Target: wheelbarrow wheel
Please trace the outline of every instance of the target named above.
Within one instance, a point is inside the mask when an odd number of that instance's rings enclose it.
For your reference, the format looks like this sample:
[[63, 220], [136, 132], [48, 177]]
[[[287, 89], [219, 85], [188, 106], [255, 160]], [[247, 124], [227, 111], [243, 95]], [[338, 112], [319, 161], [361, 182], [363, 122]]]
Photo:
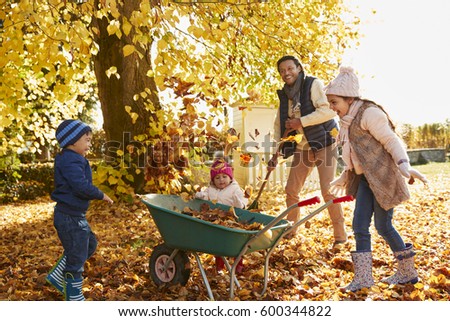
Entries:
[[164, 270], [164, 266], [169, 259], [174, 249], [164, 244], [161, 244], [155, 247], [150, 258], [150, 274], [151, 278], [156, 285], [173, 285], [178, 284], [185, 285], [190, 277], [190, 262], [187, 254], [183, 251], [179, 251], [168, 265], [166, 270]]

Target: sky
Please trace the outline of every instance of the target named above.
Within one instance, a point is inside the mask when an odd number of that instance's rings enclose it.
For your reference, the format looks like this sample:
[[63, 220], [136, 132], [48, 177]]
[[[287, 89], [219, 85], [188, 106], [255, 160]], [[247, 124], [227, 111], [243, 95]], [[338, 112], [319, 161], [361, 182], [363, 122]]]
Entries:
[[397, 123], [407, 123], [417, 126], [426, 123], [438, 123], [450, 118], [450, 101], [447, 97], [450, 87], [450, 22], [448, 15], [450, 11], [450, 0], [344, 0], [361, 19], [360, 33], [364, 36], [359, 39], [360, 45], [355, 49], [350, 49], [344, 54], [343, 64], [354, 68], [360, 79], [360, 86], [363, 97], [373, 100], [387, 109], [390, 116]]

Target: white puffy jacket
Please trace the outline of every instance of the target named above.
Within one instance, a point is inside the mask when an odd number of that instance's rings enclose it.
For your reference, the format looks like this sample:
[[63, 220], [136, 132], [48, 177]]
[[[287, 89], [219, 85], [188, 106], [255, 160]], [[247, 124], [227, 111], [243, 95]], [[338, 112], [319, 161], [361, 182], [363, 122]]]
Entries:
[[223, 189], [219, 189], [212, 184], [211, 184], [205, 189], [195, 194], [195, 197], [200, 199], [207, 200], [238, 208], [245, 208], [248, 203], [248, 199], [244, 195], [244, 191], [240, 187], [237, 181], [233, 180], [228, 186]]

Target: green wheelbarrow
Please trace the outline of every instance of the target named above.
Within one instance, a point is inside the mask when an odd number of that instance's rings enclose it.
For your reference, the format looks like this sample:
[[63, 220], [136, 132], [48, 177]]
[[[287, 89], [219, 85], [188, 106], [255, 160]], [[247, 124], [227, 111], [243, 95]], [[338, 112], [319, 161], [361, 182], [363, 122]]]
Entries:
[[[208, 222], [182, 213], [186, 207], [199, 212], [202, 204], [207, 203], [211, 209], [219, 208], [228, 211], [230, 206], [198, 199], [186, 201], [176, 195], [147, 194], [140, 197], [143, 203], [147, 206], [163, 240], [162, 244], [157, 245], [153, 250], [150, 259], [150, 276], [155, 284], [160, 285], [186, 284], [190, 276], [190, 261], [188, 256], [190, 252], [195, 258], [210, 299], [214, 300], [213, 294], [200, 259], [198, 253], [205, 253], [222, 257], [230, 274], [230, 299], [234, 298], [234, 285], [241, 287], [235, 275], [236, 267], [241, 258], [248, 253], [259, 251], [265, 251], [264, 280], [264, 285], [261, 295], [267, 290], [269, 259], [274, 249], [283, 237], [299, 225], [304, 223], [332, 204], [352, 200], [351, 195], [329, 201], [294, 224], [284, 219], [292, 208], [320, 203], [320, 198], [314, 197], [300, 202], [289, 207], [277, 217], [253, 212], [243, 209], [233, 208], [240, 221], [248, 224], [256, 222], [264, 225], [264, 229], [253, 231], [227, 227]], [[233, 265], [229, 264], [225, 257], [235, 257]]]

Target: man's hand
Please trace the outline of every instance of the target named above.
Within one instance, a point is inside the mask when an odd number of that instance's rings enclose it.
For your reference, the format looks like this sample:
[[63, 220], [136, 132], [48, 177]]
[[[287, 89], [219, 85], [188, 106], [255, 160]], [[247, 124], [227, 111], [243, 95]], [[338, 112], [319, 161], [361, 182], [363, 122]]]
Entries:
[[294, 119], [289, 119], [285, 121], [285, 125], [286, 129], [297, 130], [298, 130], [303, 127], [302, 126], [301, 120], [298, 118], [292, 118]]

